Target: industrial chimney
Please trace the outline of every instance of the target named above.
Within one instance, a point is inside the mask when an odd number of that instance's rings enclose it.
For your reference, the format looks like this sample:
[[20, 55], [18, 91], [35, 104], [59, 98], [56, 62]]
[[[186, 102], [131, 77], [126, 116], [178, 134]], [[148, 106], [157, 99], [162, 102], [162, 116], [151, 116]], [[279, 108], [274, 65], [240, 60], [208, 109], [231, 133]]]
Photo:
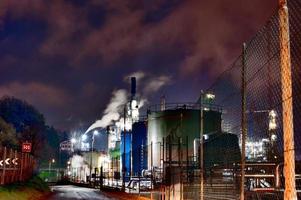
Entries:
[[136, 93], [136, 77], [131, 77], [131, 95], [132, 99], [135, 97]]

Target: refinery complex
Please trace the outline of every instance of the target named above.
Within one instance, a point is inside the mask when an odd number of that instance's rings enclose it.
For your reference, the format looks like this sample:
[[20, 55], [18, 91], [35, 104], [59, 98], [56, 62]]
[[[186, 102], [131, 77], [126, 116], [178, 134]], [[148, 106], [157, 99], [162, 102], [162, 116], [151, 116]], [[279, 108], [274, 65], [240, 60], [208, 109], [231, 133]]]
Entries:
[[[225, 125], [224, 117], [226, 112], [219, 105], [215, 105], [215, 95], [201, 92], [199, 99], [192, 103], [167, 103], [163, 96], [158, 105], [152, 105], [148, 107], [143, 117], [140, 116], [139, 97], [136, 92], [136, 78], [131, 76], [131, 94], [128, 102], [123, 105], [122, 114], [120, 118], [104, 128], [94, 127], [89, 129], [78, 139], [71, 139], [69, 151], [70, 156], [65, 174], [75, 182], [91, 184], [99, 184], [100, 178], [103, 185], [123, 189], [130, 188], [134, 190], [138, 183], [134, 180], [139, 180], [139, 187], [146, 189], [156, 189], [162, 184], [172, 187], [174, 191], [191, 190], [192, 187], [185, 187], [185, 183], [199, 182], [200, 170], [200, 164], [204, 169], [204, 175], [222, 170], [236, 170], [241, 159], [240, 129], [238, 132], [229, 131]], [[276, 114], [273, 110], [269, 115], [268, 131], [270, 137], [256, 141], [246, 141], [246, 159], [251, 162], [267, 162], [277, 158], [277, 151], [272, 147], [277, 138], [272, 132], [276, 127]], [[100, 141], [103, 148], [95, 148]], [[201, 140], [201, 134], [203, 138], [203, 144]], [[198, 160], [203, 160], [202, 164]], [[91, 139], [87, 140], [90, 135]]]

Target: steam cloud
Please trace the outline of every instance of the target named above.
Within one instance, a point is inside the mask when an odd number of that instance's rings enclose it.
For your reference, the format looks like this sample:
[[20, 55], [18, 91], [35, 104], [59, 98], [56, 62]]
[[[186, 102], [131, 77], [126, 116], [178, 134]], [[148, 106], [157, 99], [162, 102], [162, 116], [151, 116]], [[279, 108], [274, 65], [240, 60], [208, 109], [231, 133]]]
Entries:
[[[113, 123], [111, 122], [116, 122], [120, 121], [121, 115], [123, 111], [123, 107], [128, 101], [128, 97], [129, 95], [127, 91], [123, 89], [120, 89], [113, 92], [111, 100], [103, 114], [104, 114], [102, 118], [94, 123], [89, 127], [85, 133], [87, 133], [92, 130], [98, 128], [104, 128]], [[139, 95], [139, 108], [143, 107], [148, 101], [148, 96], [162, 88], [163, 86], [169, 84], [171, 81], [171, 77], [162, 75], [154, 78], [153, 76], [145, 74], [144, 72], [139, 71], [130, 74], [125, 77], [124, 80], [128, 80], [129, 77], [136, 77], [137, 81], [145, 80], [144, 82], [140, 82], [139, 85], [142, 89], [142, 93]]]
[[144, 92], [147, 97], [150, 93], [156, 92], [162, 87], [167, 84], [169, 84], [171, 80], [170, 77], [166, 76], [160, 76], [158, 77], [153, 79], [149, 81], [149, 84], [144, 87]]
[[104, 128], [109, 125], [114, 121], [116, 121], [120, 119], [120, 114], [122, 111], [122, 107], [127, 101], [127, 91], [123, 89], [119, 89], [121, 90], [114, 91], [111, 100], [103, 114], [104, 114], [102, 118], [99, 120], [98, 120], [87, 129], [86, 133], [94, 129], [99, 128]]

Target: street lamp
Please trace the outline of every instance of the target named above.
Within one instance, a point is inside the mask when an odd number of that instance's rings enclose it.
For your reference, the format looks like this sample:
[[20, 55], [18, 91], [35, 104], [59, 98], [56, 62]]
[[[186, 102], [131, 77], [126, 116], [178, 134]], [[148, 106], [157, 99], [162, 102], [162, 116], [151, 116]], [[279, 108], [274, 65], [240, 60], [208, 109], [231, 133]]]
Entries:
[[75, 138], [71, 138], [71, 143], [74, 144], [76, 143], [76, 139]]
[[55, 163], [55, 159], [53, 157], [50, 161], [49, 159], [49, 164], [48, 173], [49, 171], [48, 175], [49, 177], [47, 178], [50, 178], [50, 173], [52, 165], [53, 164]]
[[99, 132], [96, 130], [94, 130], [92, 136], [91, 146], [91, 150], [90, 165], [90, 185], [92, 182], [92, 165], [93, 155], [94, 143], [95, 139], [95, 135], [98, 135]]

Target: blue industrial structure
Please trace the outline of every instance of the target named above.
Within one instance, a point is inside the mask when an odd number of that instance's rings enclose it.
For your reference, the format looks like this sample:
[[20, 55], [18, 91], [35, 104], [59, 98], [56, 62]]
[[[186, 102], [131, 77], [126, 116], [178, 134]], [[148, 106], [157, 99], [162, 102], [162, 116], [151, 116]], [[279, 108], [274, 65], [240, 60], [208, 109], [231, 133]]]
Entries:
[[[123, 170], [124, 168], [125, 174], [126, 176], [130, 176], [131, 168], [131, 148], [132, 144], [131, 140], [132, 134], [130, 131], [126, 131], [124, 135], [124, 131], [121, 132], [120, 150], [121, 160]], [[124, 146], [124, 140], [125, 142], [125, 148]], [[124, 137], [125, 134], [125, 139]], [[124, 150], [125, 149], [125, 152]]]
[[146, 147], [147, 141], [147, 128], [146, 123], [145, 121], [141, 121], [133, 124], [132, 133], [132, 143], [133, 151], [132, 155], [133, 163], [133, 175], [138, 176], [136, 175], [141, 175], [141, 173], [143, 169], [147, 169], [147, 145]]

